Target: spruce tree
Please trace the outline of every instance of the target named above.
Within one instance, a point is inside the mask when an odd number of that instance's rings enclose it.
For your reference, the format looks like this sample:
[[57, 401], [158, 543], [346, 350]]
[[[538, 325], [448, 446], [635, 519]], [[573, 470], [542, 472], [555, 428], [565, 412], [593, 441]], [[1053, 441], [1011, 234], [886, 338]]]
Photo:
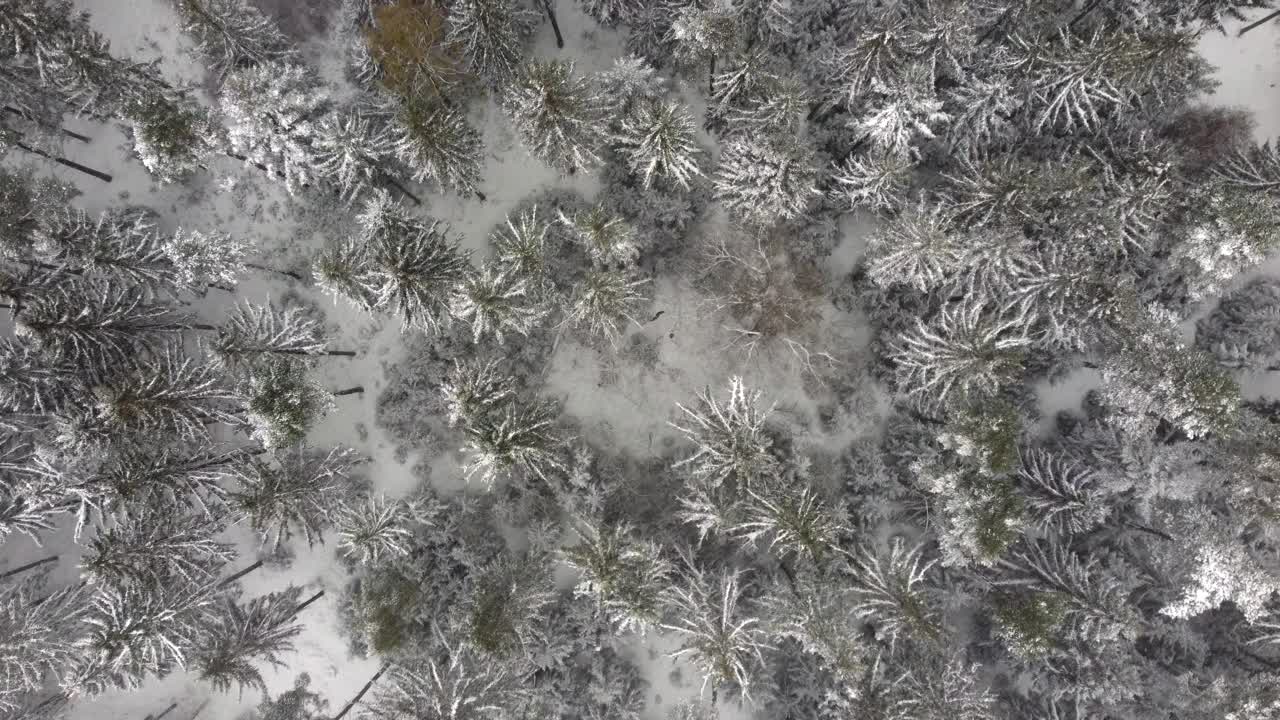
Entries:
[[256, 7], [244, 0], [172, 0], [182, 24], [182, 29], [195, 43], [197, 52], [204, 58], [213, 72], [221, 78], [236, 70], [287, 59], [293, 54], [287, 40], [273, 22]]
[[819, 194], [817, 183], [818, 173], [811, 147], [793, 137], [732, 138], [724, 146], [719, 166], [713, 180], [714, 195], [735, 218], [747, 223], [770, 227], [782, 221], [800, 217], [809, 209]]
[[205, 583], [214, 579], [221, 566], [233, 558], [235, 554], [231, 546], [213, 539], [225, 529], [225, 524], [218, 519], [183, 514], [170, 507], [156, 504], [133, 506], [100, 521], [82, 559], [82, 570], [97, 584], [116, 586], [136, 585], [144, 588], [173, 583]]
[[277, 454], [273, 460], [255, 459], [236, 469], [237, 488], [229, 493], [232, 506], [247, 516], [252, 527], [262, 535], [263, 542], [278, 546], [298, 531], [312, 545], [321, 540], [337, 499], [343, 491], [348, 475], [357, 460], [353, 452], [343, 448], [336, 448], [326, 453], [301, 447], [296, 447]]
[[384, 165], [394, 154], [394, 141], [390, 130], [356, 111], [349, 111], [327, 115], [320, 124], [314, 143], [313, 165], [318, 176], [328, 177], [343, 196], [354, 199], [360, 196], [385, 176]]
[[233, 368], [270, 356], [314, 357], [328, 355], [355, 355], [350, 351], [327, 351], [321, 324], [301, 306], [278, 307], [270, 303], [259, 305], [246, 301], [233, 306], [218, 328], [216, 337], [209, 342], [210, 354], [222, 365]]
[[249, 163], [263, 166], [269, 174], [282, 178], [291, 194], [315, 181], [315, 145], [322, 122], [332, 109], [328, 93], [314, 70], [291, 61], [271, 61], [238, 69], [228, 76], [220, 95], [221, 109], [226, 121], [231, 151]]
[[477, 186], [481, 179], [482, 142], [479, 132], [468, 123], [464, 114], [456, 108], [411, 97], [404, 102], [397, 112], [393, 129], [393, 145], [398, 157], [413, 170], [413, 179], [418, 182], [431, 182], [441, 187], [454, 190], [464, 195], [480, 195]]
[[259, 660], [280, 668], [287, 664], [279, 656], [294, 650], [293, 641], [303, 630], [296, 622], [301, 588], [292, 587], [287, 590], [257, 597], [242, 605], [227, 597], [212, 611], [211, 622], [200, 629], [200, 645], [193, 653], [192, 663], [202, 679], [209, 681], [214, 689], [225, 692], [234, 684], [242, 690], [247, 687], [265, 692], [265, 682], [260, 671], [251, 661]]
[[497, 87], [503, 87], [517, 75], [523, 58], [525, 39], [531, 32], [535, 16], [523, 7], [508, 0], [463, 0], [451, 6], [447, 34], [450, 41], [458, 45], [471, 71], [487, 79]]
[[[222, 144], [222, 130], [207, 109], [186, 97], [171, 102], [153, 95], [130, 104], [126, 112], [130, 123], [135, 153], [148, 171], [162, 183], [173, 183], [183, 180], [199, 169], [205, 167], [208, 160]], [[198, 2], [201, 0], [180, 0], [186, 2]]]
[[51, 357], [98, 372], [129, 361], [140, 351], [158, 351], [165, 341], [196, 327], [196, 323], [167, 303], [154, 301], [141, 289], [94, 282], [77, 282], [63, 284], [31, 300], [15, 318], [15, 333]]
[[334, 408], [334, 395], [309, 376], [307, 366], [291, 357], [276, 355], [260, 359], [248, 366], [242, 389], [246, 402], [245, 420], [252, 429], [252, 436], [268, 449], [286, 448], [303, 442], [310, 428]]

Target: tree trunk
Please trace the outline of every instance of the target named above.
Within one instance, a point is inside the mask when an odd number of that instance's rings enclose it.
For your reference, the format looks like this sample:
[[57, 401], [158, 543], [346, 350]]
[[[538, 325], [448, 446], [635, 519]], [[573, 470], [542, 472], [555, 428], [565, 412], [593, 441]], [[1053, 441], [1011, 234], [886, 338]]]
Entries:
[[399, 180], [384, 171], [379, 170], [379, 173], [388, 184], [406, 197], [413, 201], [415, 205], [421, 206], [421, 200], [404, 186]]
[[252, 564], [245, 568], [237, 572], [220, 582], [218, 586], [220, 588], [228, 586], [253, 571], [263, 566], [263, 560], [257, 560]]
[[1010, 5], [1001, 15], [976, 41], [976, 45], [982, 45], [998, 30], [1002, 28], [1014, 11], [1016, 5]]
[[164, 710], [157, 715], [148, 714], [143, 720], [160, 720], [167, 715], [177, 707], [178, 702], [172, 703]]
[[17, 115], [48, 129], [58, 129], [62, 134], [85, 143], [89, 143], [92, 139], [87, 136], [59, 127], [50, 126], [33, 119], [27, 116], [18, 109], [7, 105], [3, 109], [12, 114]]
[[363, 386], [357, 386], [338, 391], [332, 393], [335, 397], [355, 394], [364, 392]]
[[1238, 36], [1239, 37], [1280, 16], [1280, 9], [1272, 12], [1255, 22], [1250, 24], [1239, 31]]
[[473, 190], [474, 193], [481, 203], [487, 202], [487, 196], [482, 192], [478, 190]]
[[308, 606], [322, 597], [326, 592], [322, 589], [314, 595], [301, 603], [294, 609], [293, 617], [295, 617], [303, 611]]
[[385, 672], [390, 666], [390, 662], [382, 666], [375, 674], [359, 691], [352, 700], [345, 705], [339, 713], [332, 718], [332, 720], [341, 720], [361, 699], [371, 687]]
[[541, 0], [546, 12], [552, 26], [558, 48], [564, 49], [564, 41], [558, 23], [556, 16], [552, 7], [552, 0]]
[[1067, 28], [1069, 30], [1073, 28], [1098, 6], [1102, 0], [1090, 0], [1090, 2], [1068, 23]]
[[303, 276], [297, 272], [286, 270], [281, 270], [258, 264], [247, 262], [243, 264], [245, 267], [265, 272], [269, 272], [289, 277], [300, 282], [304, 280]]
[[196, 720], [203, 711], [210, 701], [204, 700], [197, 708], [195, 712], [191, 716], [188, 720]]
[[335, 356], [354, 357], [358, 354], [356, 351], [346, 350], [327, 350], [322, 353], [329, 356]]
[[36, 561], [31, 562], [0, 574], [0, 580], [6, 579], [26, 571], [57, 560], [59, 556], [55, 554]]
[[19, 142], [15, 142], [14, 146], [31, 153], [40, 156], [62, 165], [99, 179], [105, 182], [111, 182], [113, 178], [108, 174], [88, 167], [61, 157], [57, 157], [36, 148], [31, 147]]
[[709, 89], [709, 96], [713, 97], [715, 90], [715, 83], [714, 79], [716, 64], [716, 58], [714, 55], [710, 58], [709, 79], [708, 87]]

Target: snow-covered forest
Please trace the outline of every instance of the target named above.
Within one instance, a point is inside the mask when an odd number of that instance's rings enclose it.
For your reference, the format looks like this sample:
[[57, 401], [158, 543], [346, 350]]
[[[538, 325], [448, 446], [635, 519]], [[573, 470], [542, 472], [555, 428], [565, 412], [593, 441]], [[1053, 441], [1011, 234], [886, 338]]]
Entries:
[[1280, 718], [1280, 143], [1280, 7], [1272, 0], [0, 0], [0, 720], [1264, 720]]

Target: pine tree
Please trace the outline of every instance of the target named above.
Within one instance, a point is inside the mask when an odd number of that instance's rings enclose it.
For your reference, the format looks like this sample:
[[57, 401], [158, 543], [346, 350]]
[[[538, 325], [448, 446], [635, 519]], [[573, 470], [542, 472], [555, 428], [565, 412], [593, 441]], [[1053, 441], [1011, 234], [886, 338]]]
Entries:
[[1228, 187], [1245, 190], [1273, 192], [1280, 187], [1280, 145], [1274, 145], [1269, 141], [1260, 146], [1234, 147], [1228, 156], [1211, 167], [1212, 173]]
[[600, 267], [611, 268], [632, 266], [638, 258], [639, 250], [636, 243], [634, 230], [625, 220], [606, 209], [603, 204], [597, 204], [569, 215], [560, 210], [558, 215], [560, 222], [569, 229], [571, 237], [581, 245], [593, 263]]
[[645, 188], [650, 188], [656, 180], [669, 183], [688, 191], [694, 179], [703, 176], [700, 161], [704, 153], [696, 142], [696, 132], [693, 117], [684, 106], [672, 100], [661, 99], [640, 101], [622, 118], [615, 141], [634, 173], [641, 177]]
[[37, 600], [38, 587], [35, 583], [19, 582], [0, 587], [0, 711], [17, 709], [24, 693], [33, 693], [42, 689], [48, 677], [60, 682], [75, 664], [80, 655], [80, 642], [84, 618], [88, 609], [84, 585], [74, 585], [57, 590]]
[[931, 605], [923, 585], [934, 562], [922, 562], [920, 545], [907, 550], [901, 541], [895, 541], [887, 554], [864, 545], [856, 555], [850, 556], [853, 573], [851, 610], [861, 618], [871, 619], [875, 626], [878, 639], [886, 640], [892, 648], [901, 638], [908, 637], [917, 640], [934, 640], [940, 635], [941, 627], [937, 612]]
[[278, 546], [299, 531], [311, 546], [321, 539], [335, 502], [342, 492], [349, 473], [356, 461], [355, 453], [343, 448], [336, 448], [326, 453], [298, 447], [276, 455], [274, 463], [256, 459], [235, 470], [240, 487], [229, 493], [232, 504], [248, 516], [252, 527], [261, 534], [263, 541]]
[[588, 169], [599, 162], [597, 151], [603, 140], [601, 129], [603, 109], [587, 81], [573, 77], [573, 63], [561, 61], [537, 61], [527, 64], [510, 89], [505, 100], [508, 112], [523, 142], [532, 154], [556, 169], [571, 173], [580, 168]]
[[414, 327], [434, 333], [448, 320], [448, 304], [457, 285], [470, 269], [470, 262], [438, 222], [426, 223], [410, 215], [384, 192], [370, 200], [359, 219], [362, 241], [365, 246], [365, 271], [377, 283], [373, 305], [378, 309], [390, 309], [400, 317], [405, 328]]
[[[162, 183], [179, 182], [192, 174], [196, 169], [203, 168], [208, 159], [222, 144], [222, 130], [206, 108], [185, 97], [172, 101], [150, 96], [129, 106], [127, 113], [130, 124], [135, 152], [146, 169]], [[182, 2], [198, 2], [201, 0], [178, 0]]]
[[682, 646], [670, 656], [674, 658], [688, 657], [703, 677], [703, 690], [710, 684], [715, 689], [732, 688], [750, 701], [752, 690], [763, 669], [763, 653], [769, 646], [759, 619], [746, 614], [740, 606], [742, 595], [738, 573], [725, 572], [713, 579], [708, 578], [699, 570], [691, 567], [678, 584], [671, 586], [665, 593], [669, 621], [663, 623], [663, 628], [679, 634]]
[[248, 369], [242, 392], [247, 401], [245, 419], [252, 429], [252, 436], [268, 450], [289, 447], [303, 442], [309, 429], [334, 407], [334, 395], [309, 376], [306, 366], [291, 357], [271, 356], [255, 361]]
[[286, 60], [293, 56], [288, 41], [272, 21], [253, 5], [243, 0], [173, 0], [184, 31], [194, 40], [198, 54], [202, 55], [212, 71], [221, 78], [236, 70]]
[[360, 196], [385, 175], [382, 166], [394, 153], [394, 140], [389, 129], [353, 110], [326, 115], [319, 125], [314, 143], [312, 163], [318, 176], [330, 178], [344, 197], [354, 199]]
[[745, 515], [740, 522], [727, 529], [728, 534], [739, 538], [742, 542], [759, 546], [783, 559], [793, 555], [806, 557], [820, 567], [837, 545], [842, 526], [837, 514], [824, 503], [821, 497], [808, 487], [796, 489], [776, 489], [772, 491], [747, 491]]
[[531, 306], [526, 289], [526, 281], [517, 277], [514, 271], [507, 269], [498, 270], [492, 266], [486, 266], [478, 272], [470, 274], [461, 284], [450, 305], [450, 309], [454, 317], [469, 324], [472, 329], [473, 341], [479, 343], [491, 334], [499, 344], [503, 344], [506, 332], [513, 332], [525, 337], [532, 331], [535, 325], [545, 314], [545, 309]]
[[228, 76], [220, 98], [222, 112], [226, 120], [231, 151], [245, 158], [245, 162], [265, 167], [268, 173], [280, 176], [291, 194], [315, 179], [315, 144], [322, 121], [332, 110], [328, 93], [314, 70], [290, 61], [271, 61], [236, 70]]
[[646, 299], [639, 290], [648, 280], [632, 280], [625, 272], [609, 270], [591, 270], [576, 286], [565, 313], [565, 322], [570, 325], [586, 329], [594, 335], [602, 336], [615, 345], [621, 335], [622, 326], [628, 321], [638, 324], [633, 315]]
[[562, 469], [563, 463], [559, 456], [559, 441], [553, 426], [559, 411], [554, 404], [542, 401], [526, 402], [507, 400], [501, 406], [468, 422], [464, 429], [467, 441], [462, 451], [472, 454], [464, 470], [468, 478], [477, 477], [486, 487], [491, 487], [498, 478], [507, 477], [518, 470], [528, 476], [545, 480], [551, 471]]
[[495, 261], [501, 266], [510, 270], [529, 283], [532, 292], [542, 294], [548, 283], [546, 263], [546, 242], [550, 223], [538, 217], [538, 207], [534, 205], [514, 218], [509, 217], [491, 233], [489, 239], [493, 247]]
[[797, 218], [806, 213], [813, 201], [820, 193], [817, 187], [818, 172], [811, 147], [793, 137], [750, 138], [734, 137], [725, 144], [713, 183], [715, 197], [722, 202], [732, 215], [745, 222], [769, 227], [783, 221]]
[[482, 176], [481, 166], [483, 145], [479, 132], [468, 123], [464, 114], [455, 107], [427, 102], [420, 99], [410, 98], [402, 104], [395, 117], [393, 143], [399, 158], [413, 170], [413, 179], [418, 182], [432, 182], [444, 188], [450, 188], [464, 195], [479, 195], [477, 188]]
[[356, 501], [343, 502], [334, 513], [334, 524], [338, 534], [338, 550], [361, 565], [375, 566], [387, 558], [407, 555], [410, 550], [409, 542], [412, 536], [409, 526], [412, 519], [413, 507], [405, 502], [370, 496]]
[[141, 351], [151, 352], [159, 349], [164, 341], [196, 326], [188, 317], [177, 312], [169, 304], [153, 301], [140, 289], [100, 283], [80, 282], [60, 285], [30, 302], [15, 319], [15, 333], [51, 357], [97, 371], [127, 363]]
[[215, 232], [206, 233], [198, 230], [185, 230], [180, 228], [165, 240], [165, 251], [171, 261], [177, 268], [181, 279], [186, 286], [194, 288], [209, 286], [233, 286], [245, 266], [244, 259], [251, 245], [247, 239], [237, 238], [227, 233]]
[[497, 87], [504, 87], [518, 74], [523, 57], [525, 40], [532, 30], [536, 17], [524, 8], [508, 0], [463, 0], [450, 8], [447, 38], [458, 45], [471, 71], [487, 79]]
[[225, 524], [218, 519], [182, 514], [169, 506], [131, 506], [100, 521], [82, 559], [82, 569], [97, 585], [155, 587], [171, 583], [201, 584], [214, 580], [221, 565], [236, 556], [233, 547], [213, 539], [225, 529]]
[[830, 582], [828, 576], [806, 573], [797, 576], [794, 591], [768, 594], [762, 597], [768, 628], [775, 638], [797, 642], [805, 653], [816, 657], [837, 679], [852, 684], [867, 671], [869, 650], [862, 637], [865, 624], [856, 611], [853, 591], [841, 584]]
[[200, 629], [200, 644], [193, 654], [193, 664], [202, 679], [208, 680], [215, 690], [225, 693], [234, 683], [242, 689], [249, 686], [265, 693], [265, 681], [252, 660], [260, 660], [277, 667], [286, 666], [280, 655], [294, 651], [293, 641], [303, 630], [296, 622], [301, 588], [292, 587], [287, 590], [258, 597], [243, 605], [225, 597], [212, 614], [212, 621]]
[[662, 557], [661, 550], [656, 544], [636, 538], [631, 527], [625, 524], [609, 527], [583, 521], [575, 525], [580, 542], [560, 550], [560, 559], [579, 574], [574, 594], [593, 598], [602, 614], [616, 626], [619, 632], [635, 631], [642, 634], [662, 620], [661, 594], [671, 570], [670, 564]]
[[441, 385], [442, 400], [450, 424], [469, 426], [490, 412], [504, 407], [503, 403], [514, 395], [514, 383], [511, 375], [502, 371], [497, 360], [485, 362], [470, 359], [465, 361], [455, 360], [454, 367], [447, 378]]
[[103, 384], [95, 389], [96, 405], [94, 409], [97, 418], [110, 432], [153, 437], [173, 437], [188, 441], [205, 437], [208, 433], [207, 426], [212, 423], [236, 424], [236, 418], [227, 404], [237, 396], [224, 383], [219, 373], [212, 367], [180, 354], [172, 347], [151, 360], [129, 362], [122, 371], [106, 379]]
[[698, 395], [698, 405], [695, 410], [679, 405], [686, 419], [686, 425], [672, 425], [697, 447], [693, 454], [680, 462], [677, 466], [687, 466], [692, 477], [700, 483], [712, 488], [731, 483], [733, 487], [744, 490], [773, 478], [780, 470], [779, 463], [771, 452], [772, 440], [765, 426], [772, 408], [761, 411], [758, 406], [760, 392], [748, 390], [740, 378], [734, 376], [730, 383], [728, 399], [722, 403], [712, 396], [709, 388]]

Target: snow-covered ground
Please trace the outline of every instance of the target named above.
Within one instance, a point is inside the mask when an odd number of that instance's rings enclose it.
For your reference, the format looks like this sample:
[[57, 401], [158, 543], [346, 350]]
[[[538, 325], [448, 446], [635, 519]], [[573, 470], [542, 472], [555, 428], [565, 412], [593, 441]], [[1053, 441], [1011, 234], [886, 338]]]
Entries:
[[[640, 457], [663, 454], [672, 440], [678, 402], [688, 403], [702, 387], [722, 387], [731, 375], [742, 375], [793, 421], [798, 437], [816, 449], [846, 447], [855, 436], [876, 431], [878, 397], [868, 388], [864, 416], [827, 432], [816, 417], [823, 390], [793, 354], [777, 348], [751, 357], [727, 348], [731, 336], [686, 278], [672, 272], [657, 279], [650, 316], [662, 310], [660, 318], [629, 330], [620, 347], [639, 334], [657, 353], [644, 363], [625, 353], [590, 347], [567, 337], [555, 348], [543, 392], [560, 400], [591, 440]], [[68, 142], [65, 153], [71, 160], [110, 171], [116, 177], [109, 185], [52, 165], [44, 170], [77, 185], [84, 194], [76, 202], [90, 212], [126, 202], [154, 207], [169, 226], [220, 230], [256, 238], [264, 265], [296, 267], [328, 240], [333, 229], [306, 213], [277, 186], [226, 157], [189, 185], [158, 187], [131, 156], [125, 134], [111, 126], [72, 121], [68, 125], [92, 137], [89, 143]], [[315, 429], [310, 439], [316, 446], [349, 445], [371, 459], [363, 471], [380, 491], [405, 496], [422, 480], [412, 469], [421, 462], [432, 466], [431, 480], [446, 489], [461, 485], [454, 452], [428, 458], [418, 449], [397, 460], [396, 445], [374, 422], [376, 401], [388, 371], [405, 350], [398, 320], [373, 318], [291, 281], [264, 272], [244, 278], [241, 296], [262, 301], [295, 293], [324, 309], [333, 348], [359, 350], [358, 357], [326, 359], [322, 374], [332, 389], [362, 384], [366, 393], [339, 398], [338, 408]], [[294, 542], [295, 556], [287, 565], [268, 565], [242, 580], [247, 597], [298, 585], [327, 591], [324, 599], [306, 611], [306, 628], [287, 667], [263, 669], [272, 696], [290, 687], [296, 674], [306, 672], [336, 710], [377, 670], [378, 661], [351, 656], [338, 632], [336, 603], [347, 578], [330, 544], [309, 549]], [[482, 186], [485, 202], [444, 193], [424, 196], [423, 212], [448, 223], [478, 259], [486, 254], [488, 231], [531, 192], [550, 187], [573, 189], [590, 198], [599, 190], [599, 180], [589, 173], [564, 177], [529, 156], [516, 139], [506, 117], [491, 102], [476, 111], [488, 154]], [[116, 50], [140, 60], [157, 59], [172, 82], [204, 86], [204, 69], [193, 59], [167, 0], [76, 0]], [[1210, 102], [1247, 107], [1256, 115], [1259, 141], [1280, 134], [1280, 60], [1277, 49], [1280, 24], [1267, 25], [1242, 39], [1209, 35], [1203, 42], [1204, 55], [1218, 67], [1222, 85]], [[111, 692], [74, 706], [73, 720], [140, 720], [177, 702], [170, 720], [188, 720], [201, 706], [204, 720], [234, 719], [259, 700], [255, 695], [218, 694], [191, 674], [175, 673], [133, 692]], [[573, 2], [560, 2], [558, 9], [567, 49], [556, 51], [549, 26], [540, 27], [535, 55], [573, 57], [584, 73], [605, 68], [620, 51], [620, 37], [582, 16]], [[673, 678], [669, 639], [654, 635], [636, 645], [635, 656], [651, 686], [654, 718], [671, 701], [698, 693], [689, 673], [678, 687]], [[825, 306], [811, 331], [816, 347], [843, 363], [858, 363], [867, 332], [853, 315]], [[850, 218], [840, 226], [844, 238], [823, 269], [830, 284], [843, 279], [861, 254], [866, 226]], [[1088, 372], [1056, 386], [1040, 388], [1045, 415], [1078, 407], [1079, 396], [1097, 376]], [[342, 48], [327, 30], [308, 39], [304, 50], [335, 84], [341, 81]], [[0, 568], [17, 565], [46, 552], [16, 539], [8, 542]], [[246, 564], [256, 556], [256, 540], [243, 527], [231, 530]], [[55, 572], [68, 579], [75, 574], [73, 548], [51, 548], [64, 554]], [[216, 315], [232, 299], [214, 292], [202, 310]], [[736, 708], [724, 707], [722, 718], [742, 715]], [[300, 0], [267, 3], [281, 8]]]

